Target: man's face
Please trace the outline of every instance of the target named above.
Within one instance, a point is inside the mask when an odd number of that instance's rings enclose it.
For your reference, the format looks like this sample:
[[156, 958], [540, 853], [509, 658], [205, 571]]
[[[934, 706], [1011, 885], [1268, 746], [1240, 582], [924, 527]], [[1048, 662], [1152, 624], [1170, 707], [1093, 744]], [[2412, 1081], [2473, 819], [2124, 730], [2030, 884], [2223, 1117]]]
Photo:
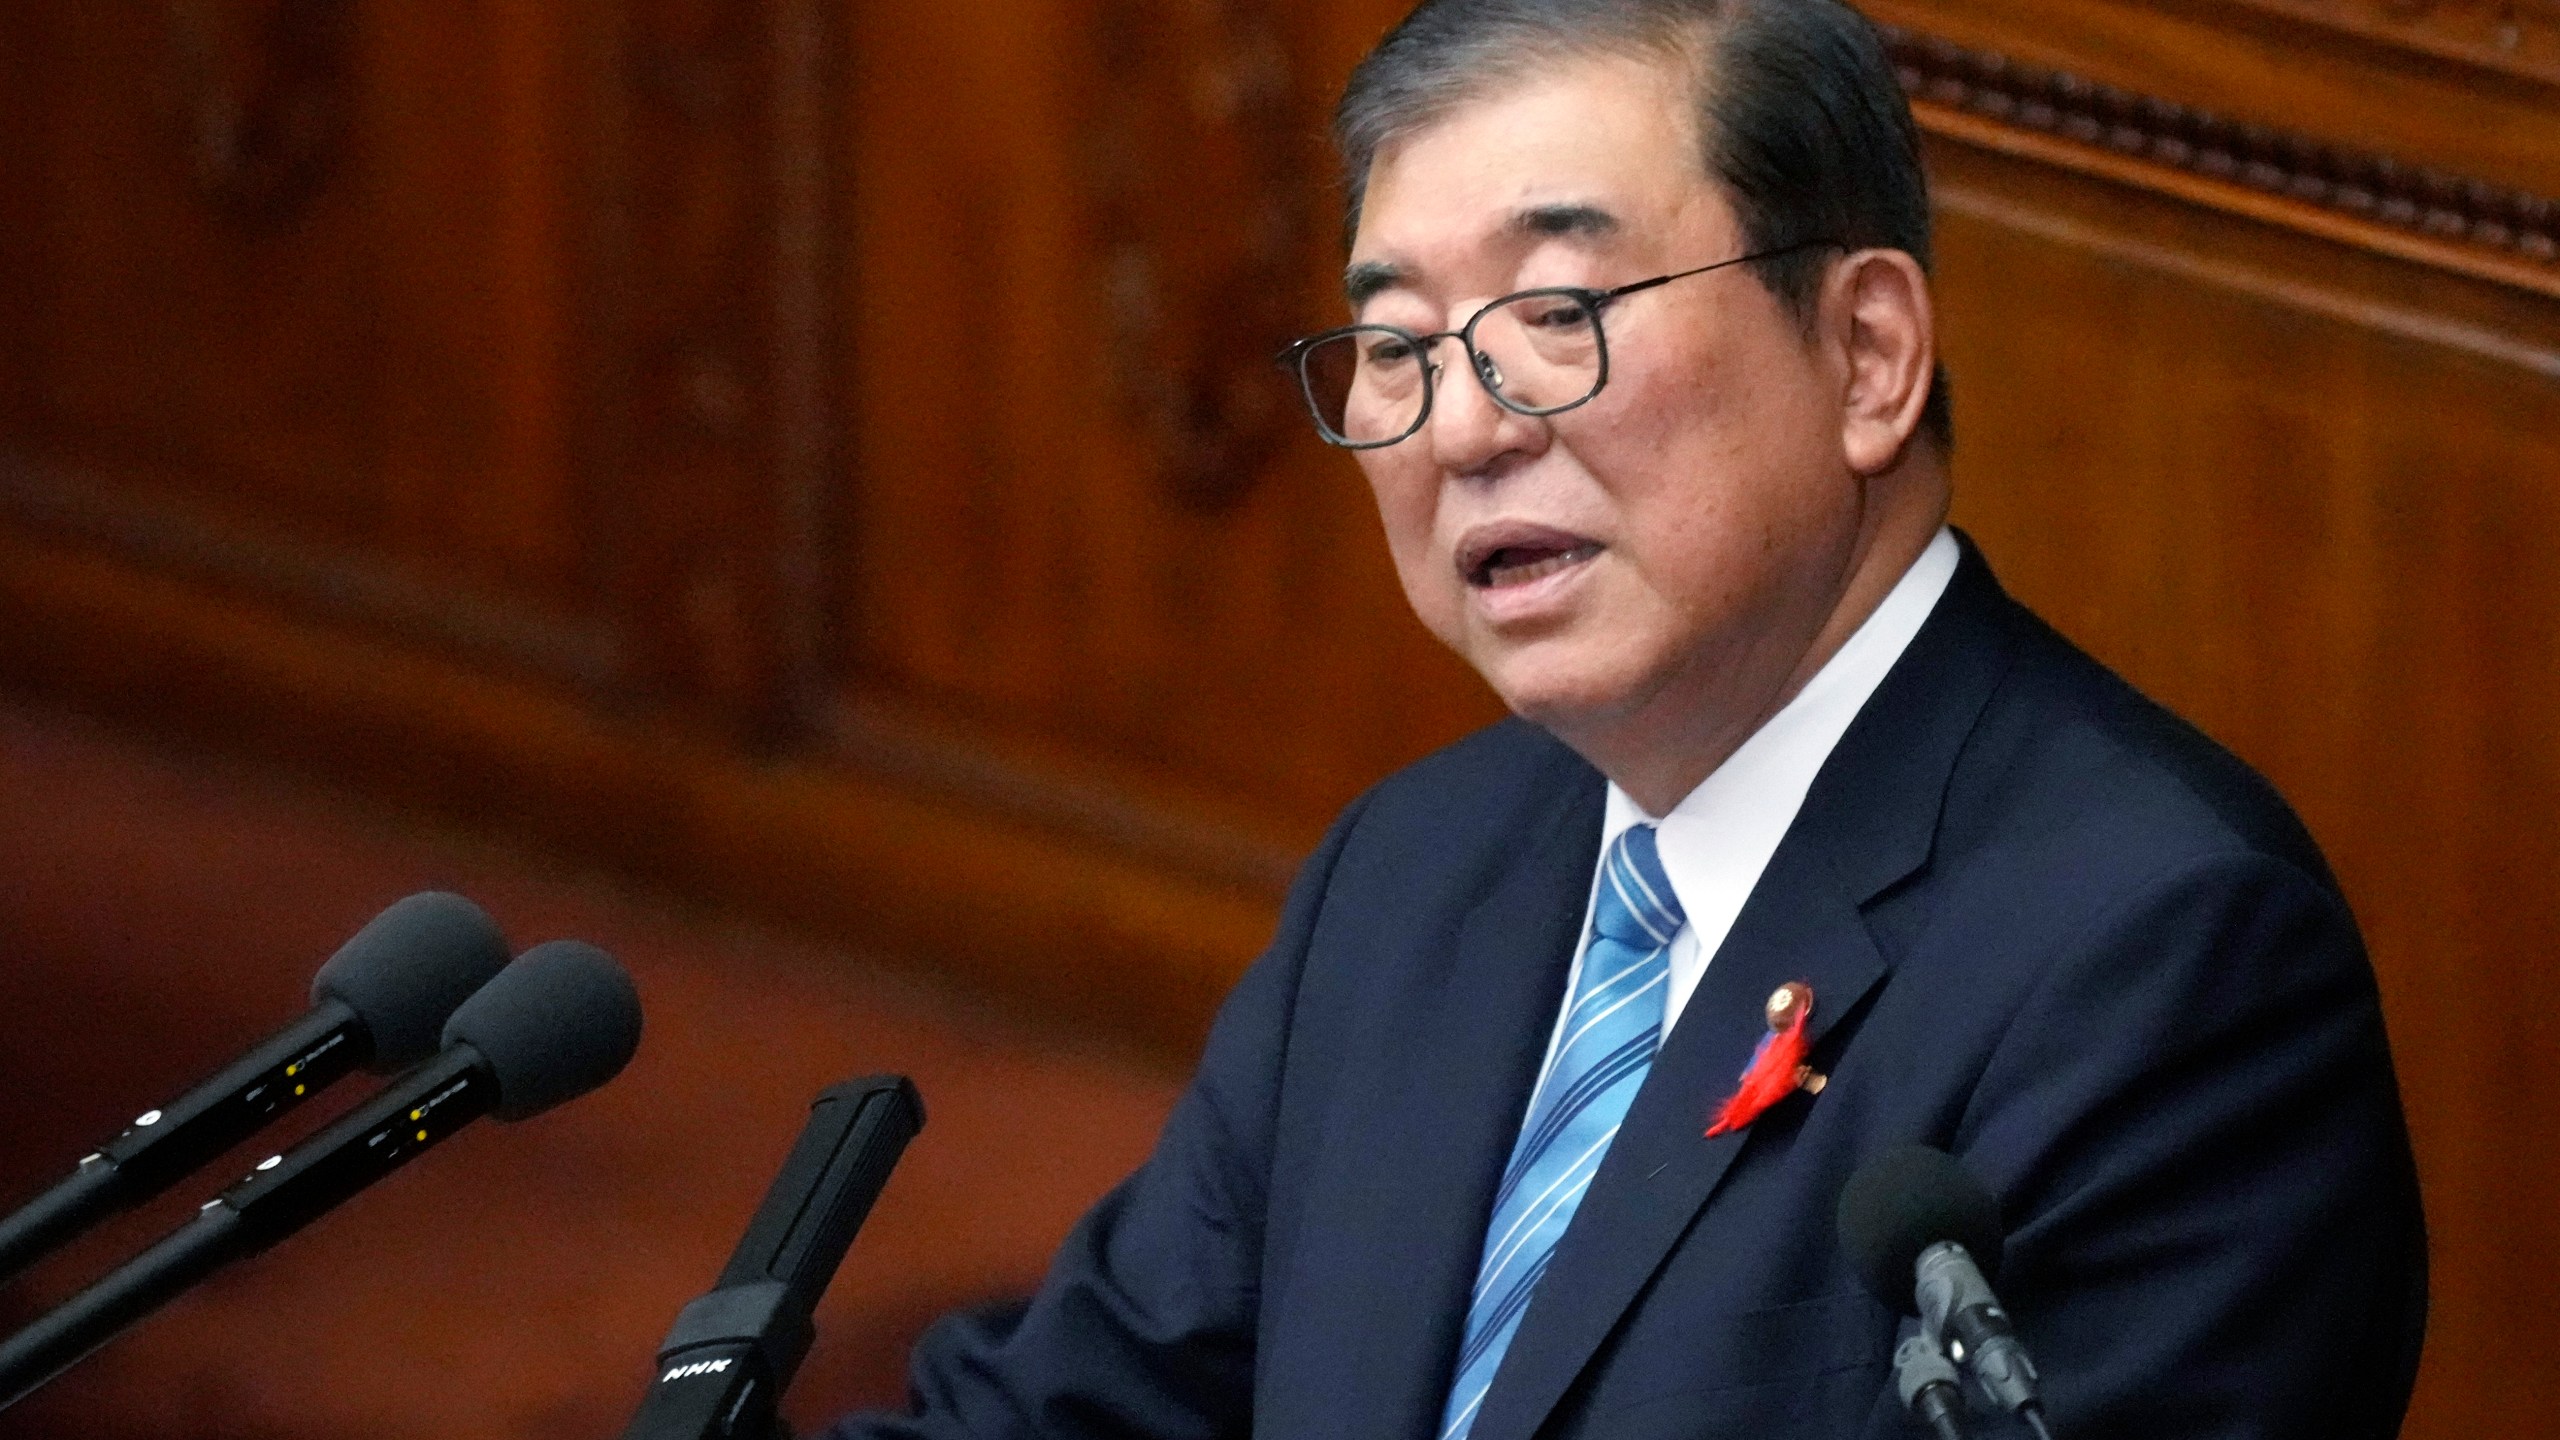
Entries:
[[[1842, 372], [1747, 270], [1736, 267], [1628, 296], [1605, 311], [1609, 379], [1591, 404], [1541, 420], [1499, 409], [1468, 370], [1455, 341], [1439, 341], [1437, 395], [1425, 429], [1395, 446], [1359, 452], [1406, 594], [1425, 625], [1472, 662], [1510, 707], [1594, 756], [1627, 743], [1622, 732], [1747, 731], [1773, 710], [1839, 599], [1858, 546], [1861, 488], [1842, 451]], [[1745, 243], [1723, 190], [1705, 174], [1691, 116], [1693, 88], [1680, 66], [1598, 55], [1541, 67], [1383, 149], [1374, 161], [1351, 261], [1359, 318], [1424, 333], [1457, 328], [1487, 300], [1523, 288], [1556, 285], [1604, 288], [1739, 256]]]

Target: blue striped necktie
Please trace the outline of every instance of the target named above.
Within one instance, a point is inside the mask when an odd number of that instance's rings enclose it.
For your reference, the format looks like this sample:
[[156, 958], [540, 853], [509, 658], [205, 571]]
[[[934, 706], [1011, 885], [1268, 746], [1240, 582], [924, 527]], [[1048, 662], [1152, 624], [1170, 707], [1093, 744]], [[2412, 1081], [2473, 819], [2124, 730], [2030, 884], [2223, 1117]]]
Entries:
[[1641, 1085], [1659, 1046], [1668, 984], [1670, 942], [1686, 919], [1659, 861], [1653, 827], [1639, 824], [1621, 833], [1608, 852], [1594, 903], [1590, 936], [1549, 1068], [1538, 1087], [1494, 1202], [1455, 1377], [1444, 1412], [1441, 1440], [1465, 1440], [1534, 1290]]

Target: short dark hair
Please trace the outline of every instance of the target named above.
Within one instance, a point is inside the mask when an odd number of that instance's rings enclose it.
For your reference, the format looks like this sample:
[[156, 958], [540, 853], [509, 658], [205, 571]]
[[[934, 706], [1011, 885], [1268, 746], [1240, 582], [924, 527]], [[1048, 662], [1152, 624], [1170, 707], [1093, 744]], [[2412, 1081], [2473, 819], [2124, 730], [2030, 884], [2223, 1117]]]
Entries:
[[[1698, 133], [1706, 167], [1729, 193], [1749, 251], [1768, 251], [1812, 241], [1905, 251], [1926, 270], [1932, 261], [1929, 202], [1916, 127], [1882, 40], [1865, 18], [1840, 0], [1423, 0], [1355, 68], [1335, 113], [1334, 136], [1345, 167], [1346, 235], [1356, 228], [1371, 165], [1380, 147], [1558, 56], [1617, 51], [1687, 63], [1695, 70]], [[1752, 267], [1762, 286], [1808, 324], [1831, 254], [1818, 246], [1775, 256]], [[1945, 454], [1953, 449], [1948, 379], [1940, 366], [1920, 426]]]

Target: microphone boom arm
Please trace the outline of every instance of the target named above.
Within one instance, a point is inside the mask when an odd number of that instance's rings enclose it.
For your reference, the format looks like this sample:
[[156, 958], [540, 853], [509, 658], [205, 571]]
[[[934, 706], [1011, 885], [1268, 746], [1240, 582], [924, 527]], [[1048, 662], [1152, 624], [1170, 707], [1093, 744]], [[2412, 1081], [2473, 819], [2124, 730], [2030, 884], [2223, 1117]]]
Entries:
[[457, 1045], [284, 1154], [272, 1157], [198, 1211], [188, 1223], [0, 1344], [0, 1411], [13, 1405], [223, 1266], [261, 1252], [478, 1117], [495, 1102], [494, 1088], [469, 1048]]

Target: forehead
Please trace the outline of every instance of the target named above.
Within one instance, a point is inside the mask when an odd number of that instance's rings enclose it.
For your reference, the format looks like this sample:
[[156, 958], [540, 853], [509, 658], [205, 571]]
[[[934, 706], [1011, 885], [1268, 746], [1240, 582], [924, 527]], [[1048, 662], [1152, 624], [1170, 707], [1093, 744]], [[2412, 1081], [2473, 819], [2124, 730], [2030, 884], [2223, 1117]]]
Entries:
[[1719, 189], [1707, 179], [1696, 131], [1696, 101], [1690, 66], [1675, 58], [1603, 54], [1562, 57], [1502, 83], [1382, 146], [1372, 161], [1352, 253], [1354, 269], [1386, 267], [1401, 278], [1468, 259], [1517, 251], [1556, 234], [1535, 217], [1565, 209], [1597, 209], [1615, 224], [1571, 227], [1566, 239], [1612, 239], [1641, 247], [1666, 236], [1730, 223]]

